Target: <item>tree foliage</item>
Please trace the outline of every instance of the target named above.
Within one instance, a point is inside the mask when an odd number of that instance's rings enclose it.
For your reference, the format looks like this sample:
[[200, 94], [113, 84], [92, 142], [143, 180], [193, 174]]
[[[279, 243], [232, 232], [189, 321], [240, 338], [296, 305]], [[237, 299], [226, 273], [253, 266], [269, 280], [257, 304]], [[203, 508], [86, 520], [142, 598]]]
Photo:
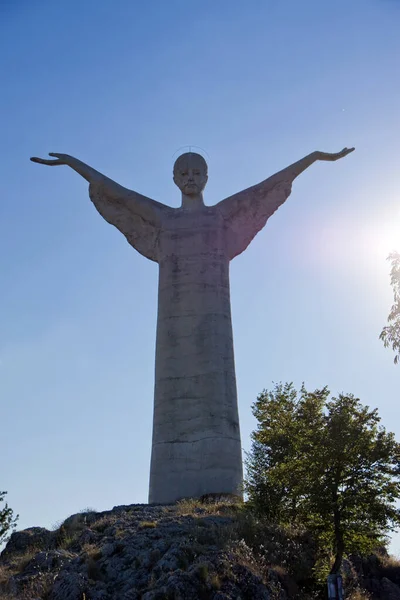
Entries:
[[388, 318], [389, 325], [385, 326], [380, 334], [380, 338], [383, 342], [385, 347], [391, 347], [395, 354], [394, 363], [396, 364], [400, 362], [400, 254], [396, 252], [389, 254], [388, 260], [390, 260], [392, 265], [390, 274], [391, 284], [394, 296], [394, 303], [391, 308]]
[[377, 410], [364, 406], [352, 394], [341, 394], [336, 398], [331, 398], [328, 388], [308, 392], [303, 386], [298, 393], [292, 384], [279, 384], [271, 391], [265, 391], [259, 395], [253, 406], [253, 413], [259, 423], [252, 435], [252, 448], [247, 457], [247, 474], [245, 487], [250, 502], [256, 510], [275, 522], [302, 524], [313, 531], [322, 552], [336, 555], [331, 573], [338, 573], [344, 553], [367, 552], [383, 542], [389, 532], [395, 529], [400, 522], [400, 512], [396, 507], [396, 502], [400, 497], [400, 444], [381, 426]]
[[[3, 508], [0, 507], [0, 544], [4, 542], [15, 527], [19, 516], [14, 516], [12, 509], [11, 509], [6, 502]], [[0, 492], [0, 505], [4, 500], [5, 496], [7, 492]]]

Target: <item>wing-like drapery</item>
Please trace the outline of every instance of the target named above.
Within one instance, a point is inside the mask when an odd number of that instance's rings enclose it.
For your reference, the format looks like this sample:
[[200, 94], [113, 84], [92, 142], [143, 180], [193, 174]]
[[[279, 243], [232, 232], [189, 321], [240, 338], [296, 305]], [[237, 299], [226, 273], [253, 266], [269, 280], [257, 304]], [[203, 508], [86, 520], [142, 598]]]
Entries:
[[216, 205], [216, 209], [220, 211], [226, 222], [228, 231], [228, 252], [230, 260], [244, 251], [256, 235], [265, 225], [270, 216], [284, 203], [291, 193], [291, 182], [282, 181], [274, 182], [266, 181], [251, 187], [225, 199]]
[[89, 187], [89, 194], [92, 201], [98, 211], [107, 222], [113, 225], [124, 235], [127, 240], [140, 254], [153, 261], [158, 262], [158, 242], [163, 213], [167, 211], [168, 207], [151, 199], [123, 187], [110, 180], [107, 180], [91, 183]]

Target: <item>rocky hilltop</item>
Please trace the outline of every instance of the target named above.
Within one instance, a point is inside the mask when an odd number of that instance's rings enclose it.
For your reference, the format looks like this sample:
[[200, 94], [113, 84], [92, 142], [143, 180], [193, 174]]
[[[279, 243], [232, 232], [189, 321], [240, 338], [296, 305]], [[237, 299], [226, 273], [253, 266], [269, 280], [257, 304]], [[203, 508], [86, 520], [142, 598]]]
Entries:
[[[43, 600], [278, 600], [322, 598], [321, 591], [315, 588], [315, 548], [307, 532], [280, 529], [258, 521], [240, 506], [215, 502], [209, 503], [185, 501], [172, 506], [157, 506], [141, 505], [119, 506], [104, 512], [87, 511], [71, 516], [53, 531], [36, 527], [13, 533], [0, 558], [0, 600]], [[396, 584], [396, 577], [400, 578], [398, 565], [383, 565], [376, 558], [375, 573], [367, 573], [365, 562], [359, 560], [349, 579], [356, 598], [368, 598], [358, 589], [360, 578], [365, 582], [370, 575], [369, 587], [375, 586], [375, 598], [400, 599], [400, 588]]]

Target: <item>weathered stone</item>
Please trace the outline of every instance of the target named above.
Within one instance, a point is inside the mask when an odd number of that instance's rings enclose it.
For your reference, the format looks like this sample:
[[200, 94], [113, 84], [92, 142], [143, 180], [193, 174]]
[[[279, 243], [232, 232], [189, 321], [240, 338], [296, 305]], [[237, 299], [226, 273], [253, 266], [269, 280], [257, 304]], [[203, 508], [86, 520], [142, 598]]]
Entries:
[[53, 544], [54, 534], [45, 528], [39, 527], [32, 527], [21, 531], [13, 532], [4, 550], [0, 555], [2, 559], [11, 554], [24, 554], [31, 549], [42, 550], [50, 548]]
[[[255, 520], [251, 529], [251, 543], [243, 541], [242, 516], [236, 521], [237, 513], [231, 506], [230, 523], [225, 510], [215, 504], [215, 514], [208, 516], [197, 511], [194, 515], [180, 515], [181, 507], [171, 507], [167, 510], [145, 506], [125, 507], [99, 514], [119, 521], [119, 528], [115, 538], [103, 532], [97, 532], [95, 544], [89, 545], [85, 542], [87, 530], [78, 531], [71, 550], [60, 549], [24, 556], [16, 549], [0, 559], [0, 596], [11, 594], [10, 599], [32, 600], [46, 597], [50, 600], [83, 600], [83, 593], [87, 600], [151, 600], [167, 598], [225, 600], [262, 600], [296, 598], [303, 592], [302, 585], [309, 584], [318, 550], [307, 536], [295, 534]], [[376, 569], [376, 558], [372, 556], [364, 563], [363, 572], [352, 584], [374, 591], [374, 597], [384, 600], [397, 600], [400, 588], [394, 584], [400, 570], [393, 560], [391, 576], [382, 577], [382, 572]], [[154, 529], [139, 527], [145, 518], [152, 522], [157, 522], [156, 529], [161, 532], [160, 539], [154, 540]], [[305, 558], [311, 551], [314, 560], [305, 570]], [[376, 576], [367, 581], [368, 563]], [[266, 547], [260, 545], [260, 540], [267, 540]]]
[[271, 216], [290, 194], [292, 181], [316, 160], [337, 160], [352, 151], [345, 149], [337, 155], [315, 152], [259, 184], [223, 200], [214, 206], [204, 206], [202, 193], [208, 179], [206, 162], [199, 154], [190, 153], [179, 156], [174, 167], [174, 181], [182, 192], [182, 207], [174, 209], [124, 188], [74, 157], [63, 154], [52, 154], [57, 160], [31, 159], [42, 164], [70, 166], [90, 183], [89, 194], [96, 208], [106, 221], [118, 228], [132, 246], [145, 257], [159, 264], [159, 272], [154, 411], [149, 503], [170, 503], [185, 497], [199, 497], [205, 494], [221, 494], [242, 495], [242, 465], [231, 317], [229, 270], [229, 262], [245, 249]]
[[115, 552], [116, 548], [116, 543], [107, 543], [101, 548], [101, 552], [102, 556], [106, 557], [110, 556]]
[[62, 571], [55, 580], [49, 596], [49, 600], [80, 600], [89, 586], [88, 579], [81, 573], [72, 572], [70, 570], [66, 571]]
[[400, 587], [385, 577], [381, 581], [381, 598], [385, 600], [400, 600]]
[[78, 529], [83, 529], [92, 523], [99, 518], [99, 514], [95, 511], [85, 511], [72, 515], [65, 520], [62, 525], [67, 531], [75, 531]]
[[71, 561], [73, 554], [65, 550], [53, 550], [46, 552], [40, 552], [33, 557], [26, 566], [23, 572], [24, 575], [32, 575], [53, 570], [55, 571], [60, 569]]

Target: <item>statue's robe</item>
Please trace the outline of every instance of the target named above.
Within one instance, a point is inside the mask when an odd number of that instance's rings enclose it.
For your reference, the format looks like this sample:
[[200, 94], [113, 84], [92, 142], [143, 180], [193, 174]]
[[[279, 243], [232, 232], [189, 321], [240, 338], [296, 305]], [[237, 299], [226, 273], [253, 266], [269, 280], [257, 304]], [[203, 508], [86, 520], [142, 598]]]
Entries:
[[206, 206], [194, 211], [172, 208], [125, 189], [106, 178], [89, 187], [92, 201], [102, 216], [124, 234], [130, 244], [145, 257], [159, 264], [158, 310], [156, 348], [154, 410], [149, 503], [170, 503], [185, 497], [197, 497], [208, 494], [242, 494], [242, 459], [234, 360], [229, 279], [229, 261], [244, 250], [273, 213], [290, 195], [290, 185], [282, 182], [266, 187], [254, 186], [213, 206]]

